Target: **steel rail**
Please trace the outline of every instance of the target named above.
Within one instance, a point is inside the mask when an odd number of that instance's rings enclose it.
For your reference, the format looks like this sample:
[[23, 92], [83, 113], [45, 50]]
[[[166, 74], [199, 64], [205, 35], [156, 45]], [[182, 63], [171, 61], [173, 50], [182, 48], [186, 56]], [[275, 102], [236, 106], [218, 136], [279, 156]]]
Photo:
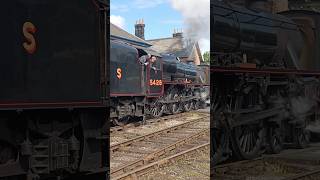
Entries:
[[320, 177], [320, 169], [317, 169], [309, 172], [302, 173], [297, 175], [295, 175], [291, 177], [286, 178], [283, 180], [300, 180], [304, 178], [307, 178], [309, 180], [309, 178], [314, 177], [312, 176], [317, 177], [318, 180]]
[[208, 133], [209, 133], [209, 127], [208, 129], [204, 129], [197, 133], [184, 138], [178, 141], [168, 145], [154, 152], [152, 152], [137, 160], [131, 163], [125, 165], [121, 167], [111, 170], [111, 176], [116, 176], [120, 174], [126, 173], [126, 172], [137, 168], [138, 167], [148, 164], [151, 161], [156, 159], [166, 154], [171, 152], [171, 151], [179, 148], [180, 147], [189, 143], [195, 139], [199, 138], [203, 136]]
[[186, 122], [181, 124], [170, 127], [154, 132], [144, 135], [139, 136], [135, 138], [127, 140], [123, 142], [118, 143], [110, 146], [110, 152], [114, 152], [118, 150], [119, 148], [131, 145], [131, 144], [148, 139], [152, 137], [158, 136], [159, 135], [177, 130], [193, 124], [197, 122], [202, 121], [209, 117], [210, 116], [206, 116], [204, 117], [203, 117]]
[[164, 117], [148, 119], [144, 125], [143, 122], [139, 122], [131, 123], [128, 124], [123, 126], [119, 126], [111, 127], [110, 130], [110, 134], [134, 127], [139, 127], [137, 126], [152, 124], [167, 121], [167, 120], [178, 119], [188, 114], [193, 113], [202, 114], [206, 114], [202, 112], [189, 111], [191, 112], [189, 112], [181, 113], [173, 115], [163, 116]]
[[144, 174], [149, 170], [159, 169], [157, 168], [162, 167], [163, 167], [172, 162], [178, 159], [180, 159], [187, 156], [189, 154], [200, 151], [204, 149], [208, 149], [210, 145], [210, 143], [207, 143], [203, 144], [193, 148], [187, 150], [176, 154], [166, 158], [160, 160], [149, 164], [138, 168], [119, 176], [111, 178], [114, 180], [125, 179], [123, 180], [132, 179], [138, 179], [138, 177]]

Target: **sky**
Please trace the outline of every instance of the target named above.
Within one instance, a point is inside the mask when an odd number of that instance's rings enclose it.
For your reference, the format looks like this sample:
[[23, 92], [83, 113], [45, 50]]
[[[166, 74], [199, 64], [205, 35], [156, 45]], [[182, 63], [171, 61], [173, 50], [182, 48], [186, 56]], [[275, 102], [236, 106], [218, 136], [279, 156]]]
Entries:
[[[209, 33], [210, 29], [209, 22], [210, 17], [209, 8], [210, 10], [209, 0], [110, 0], [111, 5], [110, 18], [111, 22], [117, 25], [132, 34], [134, 34], [134, 25], [138, 19], [143, 19], [146, 26], [145, 29], [145, 40], [172, 37], [175, 28], [184, 32], [184, 37], [189, 36], [198, 41], [199, 41], [202, 52], [209, 51], [210, 47], [209, 42], [210, 38]], [[203, 27], [201, 31], [198, 30], [202, 28], [193, 28], [193, 26], [197, 26], [197, 23], [206, 24], [206, 27]], [[205, 23], [198, 20], [202, 19]], [[205, 33], [202, 31], [206, 28]], [[197, 7], [197, 10], [193, 9]], [[193, 32], [198, 31], [200, 32]]]

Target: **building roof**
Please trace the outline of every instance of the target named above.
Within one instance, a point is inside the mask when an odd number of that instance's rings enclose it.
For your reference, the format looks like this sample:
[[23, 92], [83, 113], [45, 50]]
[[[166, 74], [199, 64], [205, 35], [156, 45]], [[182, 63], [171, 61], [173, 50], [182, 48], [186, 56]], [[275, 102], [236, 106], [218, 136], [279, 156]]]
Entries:
[[[174, 55], [178, 57], [188, 57], [191, 55], [193, 47], [199, 48], [199, 46], [197, 42], [184, 42], [183, 38], [179, 37], [173, 37], [169, 38], [165, 38], [149, 40], [147, 41], [152, 44], [152, 47], [151, 48], [163, 54], [170, 54]], [[200, 54], [201, 54], [200, 50], [199, 53]]]
[[151, 47], [149, 46], [153, 45], [144, 40], [136, 36], [129, 33], [117, 26], [111, 23], [110, 24], [110, 37], [113, 41], [113, 39], [121, 40], [134, 45], [142, 46], [147, 47]]

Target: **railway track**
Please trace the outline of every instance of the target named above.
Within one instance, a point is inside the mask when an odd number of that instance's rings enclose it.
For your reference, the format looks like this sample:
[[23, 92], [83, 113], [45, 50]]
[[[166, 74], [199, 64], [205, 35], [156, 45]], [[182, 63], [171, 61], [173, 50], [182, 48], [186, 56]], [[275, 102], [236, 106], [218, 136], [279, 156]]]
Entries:
[[164, 160], [164, 164], [158, 163], [160, 164], [154, 166], [148, 170], [143, 170], [142, 172], [138, 172], [139, 176], [138, 180], [152, 180], [150, 179], [157, 180], [178, 180], [176, 179], [185, 180], [210, 180], [210, 147], [206, 146], [204, 148], [200, 148], [194, 151], [190, 151], [182, 156], [177, 156], [177, 158], [172, 159], [168, 158], [168, 161]]
[[320, 168], [313, 171], [304, 173], [303, 173], [290, 177], [289, 177], [283, 180], [319, 180], [320, 178]]
[[123, 126], [118, 126], [110, 127], [110, 133], [115, 133], [123, 131], [127, 129], [133, 128], [134, 127], [138, 127], [144, 125], [150, 125], [160, 123], [162, 123], [166, 121], [176, 119], [180, 119], [186, 116], [186, 115], [195, 113], [200, 114], [207, 114], [209, 113], [198, 111], [191, 111], [189, 112], [176, 114], [174, 115], [169, 115], [158, 118], [149, 119], [144, 123], [141, 121], [129, 123]]
[[294, 161], [283, 158], [268, 156], [263, 157], [252, 160], [248, 160], [233, 162], [215, 166], [211, 170], [211, 177], [217, 180], [247, 180], [245, 179], [260, 180], [296, 180], [316, 180], [320, 179], [320, 168], [318, 164], [308, 163], [299, 163], [299, 161]]
[[186, 157], [188, 157], [194, 154], [199, 153], [199, 151], [207, 150], [210, 148], [210, 144], [208, 143], [204, 143], [206, 144], [203, 144], [193, 148], [187, 150], [168, 157], [162, 159], [149, 164], [136, 169], [130, 172], [124, 174], [118, 177], [118, 179], [130, 180], [131, 179], [137, 179], [140, 177], [158, 169], [176, 162], [177, 161]]
[[144, 135], [153, 132], [163, 129], [186, 122], [205, 117], [209, 117], [209, 113], [207, 113], [194, 111], [192, 112], [188, 112], [174, 115], [170, 115], [159, 118], [152, 119], [148, 120], [145, 124], [140, 123], [142, 122], [135, 123], [131, 123], [122, 127], [120, 126], [112, 127], [110, 132], [110, 145], [112, 145], [129, 140], [130, 139]]
[[110, 174], [112, 179], [128, 179], [139, 176], [148, 170], [157, 167], [177, 158], [181, 157], [185, 154], [187, 154], [209, 146], [209, 125], [210, 121], [208, 115], [202, 117], [190, 120], [177, 125], [172, 126], [153, 132], [136, 137], [110, 146], [111, 159], [110, 166], [111, 170]]

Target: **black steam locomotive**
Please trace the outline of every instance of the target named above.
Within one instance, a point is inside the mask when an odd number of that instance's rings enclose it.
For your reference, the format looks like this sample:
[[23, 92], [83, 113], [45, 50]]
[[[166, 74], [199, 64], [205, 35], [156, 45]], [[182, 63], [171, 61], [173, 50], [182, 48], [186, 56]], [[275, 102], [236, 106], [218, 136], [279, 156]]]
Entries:
[[272, 14], [267, 12], [257, 11], [255, 7], [241, 7], [226, 3], [222, 1], [214, 0], [211, 4], [211, 37], [213, 58], [211, 64], [211, 78], [213, 85], [211, 91], [211, 107], [213, 114], [211, 125], [211, 145], [213, 165], [232, 157], [239, 159], [251, 159], [260, 155], [264, 152], [273, 153], [278, 153], [288, 144], [294, 145], [299, 148], [303, 148], [308, 145], [314, 124], [318, 121], [320, 88], [319, 80], [320, 76], [319, 46], [320, 38], [320, 13], [301, 10], [288, 11], [277, 14]]
[[0, 33], [2, 37], [1, 48], [0, 73], [0, 179], [39, 179], [56, 177], [61, 179], [75, 175], [79, 176], [92, 175], [102, 178], [106, 178], [108, 159], [108, 142], [106, 138], [109, 121], [108, 120], [107, 102], [108, 94], [106, 86], [107, 73], [108, 43], [106, 39], [109, 29], [107, 25], [107, 13], [109, 6], [105, 0], [87, 0], [81, 1], [69, 0], [23, 1], [13, 0], [1, 2], [1, 24]]
[[[159, 117], [165, 114], [175, 114], [184, 111], [189, 111], [192, 109], [197, 109], [204, 105], [206, 99], [209, 93], [208, 67], [204, 66], [197, 66], [180, 62], [180, 60], [174, 56], [170, 55], [161, 55], [149, 48], [134, 46], [113, 40], [110, 49], [111, 54], [110, 59], [110, 96], [111, 100], [110, 109], [110, 120], [116, 125], [123, 125], [127, 123], [129, 118], [136, 117]], [[156, 61], [152, 63], [148, 61], [148, 55], [156, 57]], [[138, 60], [142, 58], [146, 59], [146, 62]]]

